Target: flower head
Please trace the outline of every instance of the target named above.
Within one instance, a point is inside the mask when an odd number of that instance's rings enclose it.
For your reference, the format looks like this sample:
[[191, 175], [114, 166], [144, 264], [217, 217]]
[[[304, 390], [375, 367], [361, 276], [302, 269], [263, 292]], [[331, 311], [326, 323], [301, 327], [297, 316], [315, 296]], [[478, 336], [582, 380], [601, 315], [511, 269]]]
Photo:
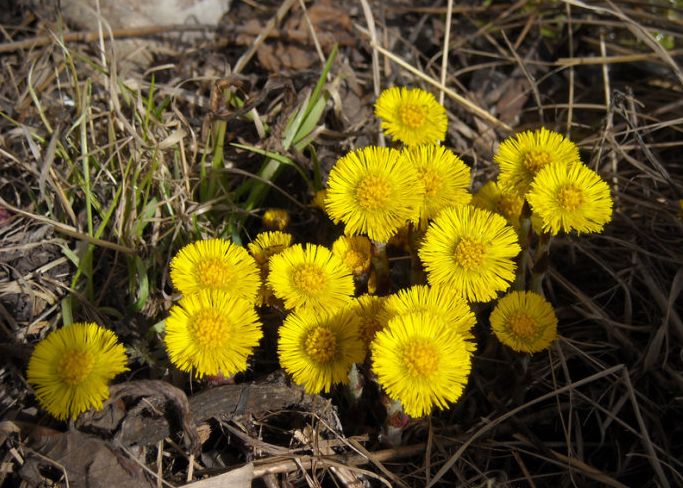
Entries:
[[271, 256], [279, 253], [290, 246], [292, 242], [292, 235], [279, 231], [268, 231], [259, 233], [252, 242], [248, 244], [249, 252], [259, 266], [267, 265], [268, 261]]
[[411, 416], [418, 417], [430, 413], [433, 407], [445, 408], [449, 402], [456, 402], [461, 395], [467, 382], [471, 367], [471, 351], [462, 335], [457, 333], [436, 315], [428, 312], [422, 312], [403, 315], [398, 315], [391, 320], [386, 328], [378, 332], [372, 345], [372, 368], [383, 388], [392, 399], [400, 400], [406, 413]]
[[[468, 341], [474, 339], [471, 329], [476, 324], [476, 319], [470, 307], [458, 292], [448, 286], [438, 286], [415, 285], [409, 288], [401, 290], [394, 294], [387, 297], [381, 317], [381, 321], [386, 324], [395, 317], [415, 313], [427, 312], [433, 314], [454, 331]], [[474, 350], [475, 346], [471, 341], [465, 344], [469, 349]]]
[[173, 284], [183, 295], [189, 295], [204, 290], [213, 289], [222, 290], [249, 301], [253, 303], [260, 285], [258, 268], [253, 258], [243, 248], [223, 239], [210, 239], [193, 242], [187, 245], [180, 250], [172, 260], [170, 264], [170, 277]]
[[127, 358], [124, 346], [120, 344], [115, 333], [94, 323], [75, 323], [52, 332], [36, 346], [28, 363], [27, 380], [34, 387], [36, 395], [42, 407], [59, 420], [74, 418], [91, 408], [100, 409], [104, 400], [109, 397], [109, 381], [126, 369]]
[[516, 351], [531, 353], [540, 351], [548, 347], [557, 336], [557, 319], [553, 307], [539, 294], [527, 291], [514, 291], [499, 300], [490, 317], [490, 321], [493, 332], [501, 342]]
[[355, 314], [359, 322], [359, 334], [365, 346], [369, 347], [377, 332], [385, 326], [386, 322], [381, 319], [386, 301], [386, 297], [366, 294], [352, 300], [349, 305], [349, 309]]
[[402, 226], [409, 220], [416, 220], [424, 191], [424, 186], [418, 178], [417, 170], [396, 150], [388, 148], [372, 146], [350, 152], [338, 160], [330, 171], [328, 182], [327, 198], [325, 202], [327, 213], [335, 223], [344, 222], [346, 234], [366, 234], [373, 240], [385, 242]]
[[403, 154], [418, 171], [418, 175], [425, 188], [425, 193], [423, 201], [420, 207], [420, 218], [424, 222], [436, 216], [442, 208], [470, 203], [471, 195], [468, 190], [470, 182], [470, 170], [460, 158], [447, 148], [434, 144], [413, 146], [403, 149]]
[[287, 316], [279, 331], [280, 338], [278, 346], [278, 350], [281, 366], [292, 375], [295, 382], [303, 386], [306, 392], [312, 394], [330, 390], [332, 385], [338, 383], [346, 383], [351, 366], [355, 363], [363, 361], [365, 354], [363, 344], [358, 333], [358, 319], [349, 309], [345, 308], [333, 313], [316, 314], [305, 312], [295, 312]]
[[382, 119], [381, 126], [384, 131], [393, 138], [402, 142], [407, 145], [428, 144], [434, 144], [445, 139], [448, 122], [445, 109], [442, 105], [440, 105], [432, 94], [419, 88], [392, 87], [383, 91], [379, 96], [375, 105], [375, 115]]
[[324, 311], [330, 312], [341, 307], [350, 301], [354, 291], [354, 284], [351, 272], [341, 259], [322, 246], [311, 244], [307, 244], [305, 248], [300, 245], [295, 245], [270, 258], [270, 272], [268, 278], [268, 283], [277, 297], [283, 300], [287, 309], [306, 310], [318, 313]]
[[525, 131], [505, 139], [500, 145], [497, 152], [494, 156], [494, 161], [500, 165], [500, 173], [498, 179], [501, 186], [511, 189], [523, 196], [527, 193], [534, 178], [541, 169], [551, 163], [560, 163], [566, 165], [580, 162], [579, 151], [575, 144], [561, 134], [542, 128], [535, 131]]
[[504, 291], [515, 277], [515, 265], [513, 258], [521, 251], [516, 233], [501, 216], [488, 211], [467, 205], [444, 209], [429, 226], [419, 255], [427, 271], [429, 283], [433, 285], [446, 285], [457, 291], [470, 301], [487, 301], [496, 297], [497, 292]]
[[247, 359], [262, 337], [261, 325], [252, 303], [220, 290], [205, 290], [195, 294], [186, 296], [170, 309], [169, 316], [166, 320], [164, 341], [171, 362], [183, 371], [192, 372], [198, 377], [221, 374], [228, 377], [245, 370], [247, 366]]
[[290, 216], [287, 210], [283, 209], [275, 208], [270, 208], [265, 210], [262, 219], [263, 224], [265, 228], [272, 230], [283, 231], [289, 225], [290, 221]]
[[600, 232], [605, 224], [611, 220], [612, 212], [612, 202], [609, 186], [598, 174], [581, 164], [577, 164], [567, 167], [561, 164], [552, 164], [539, 172], [531, 187], [527, 197], [534, 213], [540, 216], [543, 221], [543, 230], [555, 235], [561, 231], [568, 232], [572, 230], [579, 232]]
[[368, 271], [370, 267], [372, 256], [372, 242], [365, 236], [362, 235], [358, 236], [341, 236], [333, 243], [332, 250], [333, 254], [339, 256], [349, 268], [355, 276], [359, 276]]

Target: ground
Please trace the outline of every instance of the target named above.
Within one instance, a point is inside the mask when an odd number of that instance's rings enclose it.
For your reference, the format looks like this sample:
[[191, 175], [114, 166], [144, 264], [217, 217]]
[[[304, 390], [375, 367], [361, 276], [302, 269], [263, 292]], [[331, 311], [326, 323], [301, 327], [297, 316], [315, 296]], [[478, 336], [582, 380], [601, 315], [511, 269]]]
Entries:
[[[113, 18], [85, 26], [45, 2], [1, 2], [0, 89], [0, 345], [5, 362], [0, 370], [2, 486], [176, 486], [193, 480], [229, 486], [683, 486], [683, 377], [681, 291], [683, 284], [683, 126], [681, 122], [683, 6], [677, 1], [413, 1], [233, 1], [228, 12], [208, 25], [118, 26]], [[264, 336], [246, 371], [233, 378], [193, 380], [170, 365], [162, 341], [165, 317], [178, 295], [169, 281], [169, 261], [185, 243], [218, 236], [246, 246], [262, 228], [265, 208], [285, 208], [295, 241], [330, 245], [341, 232], [312, 201], [336, 160], [351, 149], [373, 144], [393, 144], [382, 133], [372, 106], [381, 90], [394, 85], [421, 87], [442, 98], [449, 121], [445, 143], [471, 168], [473, 193], [498, 172], [492, 157], [499, 143], [513, 133], [543, 126], [564, 134], [578, 145], [583, 162], [608, 182], [614, 203], [613, 219], [600, 234], [555, 237], [543, 266], [543, 291], [556, 310], [560, 337], [546, 350], [529, 356], [506, 349], [489, 332], [490, 304], [476, 304], [474, 368], [462, 398], [448, 408], [399, 426], [393, 439], [377, 386], [369, 383], [357, 403], [340, 386], [328, 394], [308, 395], [279, 369], [276, 330], [285, 315], [279, 307], [261, 308]], [[130, 371], [116, 378], [105, 410], [83, 414], [75, 423], [58, 422], [41, 409], [25, 375], [33, 347], [52, 331], [72, 321], [95, 321], [116, 332], [128, 349]], [[397, 246], [390, 251], [392, 289], [408, 286], [410, 256]], [[128, 44], [112, 44], [110, 34]]]

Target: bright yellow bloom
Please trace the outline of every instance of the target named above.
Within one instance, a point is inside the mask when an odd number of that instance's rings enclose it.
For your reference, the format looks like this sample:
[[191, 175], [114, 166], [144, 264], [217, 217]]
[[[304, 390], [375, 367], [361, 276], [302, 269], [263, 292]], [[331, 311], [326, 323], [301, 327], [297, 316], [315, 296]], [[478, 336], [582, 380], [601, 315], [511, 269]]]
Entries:
[[446, 408], [448, 403], [457, 401], [465, 388], [471, 368], [471, 352], [463, 336], [457, 333], [437, 315], [427, 312], [422, 312], [405, 315], [398, 315], [391, 320], [387, 327], [378, 332], [372, 345], [372, 368], [379, 382], [390, 398], [400, 401], [409, 416], [419, 417], [430, 413], [433, 407]]
[[355, 276], [359, 276], [368, 271], [370, 267], [372, 256], [372, 242], [365, 236], [359, 236], [341, 236], [333, 243], [332, 252], [343, 260]]
[[403, 87], [393, 87], [383, 91], [378, 98], [375, 105], [375, 115], [382, 119], [381, 126], [384, 131], [394, 139], [398, 140], [409, 146], [420, 144], [434, 144], [445, 139], [448, 122], [445, 109], [431, 93], [418, 88], [410, 89]]
[[283, 209], [274, 208], [270, 208], [265, 210], [262, 218], [262, 222], [265, 228], [272, 230], [283, 231], [289, 225], [290, 221], [290, 216], [287, 210]]
[[119, 343], [115, 333], [94, 323], [74, 323], [51, 332], [46, 338], [36, 345], [29, 362], [27, 373], [28, 383], [32, 385], [41, 406], [57, 419], [63, 420], [74, 418], [91, 408], [101, 409], [104, 400], [109, 398], [109, 382], [118, 374], [129, 369], [126, 366], [127, 358], [124, 346]]
[[420, 207], [420, 217], [423, 223], [434, 217], [444, 208], [469, 203], [471, 199], [471, 195], [468, 190], [470, 182], [470, 168], [457, 156], [451, 151], [445, 147], [433, 144], [413, 146], [404, 149], [403, 154], [417, 170], [419, 178], [425, 186], [425, 193], [423, 201]]
[[[395, 317], [415, 313], [427, 312], [432, 313], [455, 332], [461, 335], [468, 341], [474, 339], [471, 329], [477, 321], [468, 304], [457, 291], [447, 286], [437, 286], [415, 285], [409, 288], [401, 290], [394, 294], [387, 297], [381, 317], [381, 321], [385, 324]], [[467, 341], [468, 350], [475, 350], [475, 344]]]
[[499, 300], [490, 317], [490, 321], [493, 332], [501, 342], [516, 351], [531, 353], [537, 352], [547, 348], [557, 338], [557, 319], [553, 307], [541, 295], [527, 291], [514, 291]]
[[252, 303], [220, 290], [205, 290], [198, 293], [184, 297], [170, 309], [169, 316], [166, 320], [164, 341], [171, 362], [183, 371], [194, 373], [197, 377], [221, 375], [228, 377], [247, 369], [247, 359], [257, 345], [262, 336], [261, 324]]
[[170, 262], [170, 277], [173, 284], [183, 295], [189, 295], [204, 290], [211, 289], [222, 290], [236, 296], [247, 300], [253, 303], [260, 285], [258, 268], [254, 260], [245, 249], [227, 240], [221, 239], [210, 239], [191, 243], [182, 248]]
[[330, 171], [328, 182], [327, 198], [325, 202], [327, 213], [335, 223], [342, 221], [345, 225], [345, 232], [350, 235], [366, 234], [373, 240], [385, 242], [402, 226], [409, 220], [415, 220], [419, 217], [418, 210], [424, 194], [424, 186], [418, 178], [417, 170], [396, 150], [388, 148], [372, 146], [350, 152], [338, 160]]
[[365, 352], [359, 333], [358, 319], [347, 307], [334, 313], [318, 313], [296, 312], [289, 314], [280, 328], [278, 350], [280, 363], [284, 370], [292, 375], [295, 383], [302, 385], [307, 393], [314, 394], [323, 391], [328, 392], [334, 383], [348, 383], [348, 375], [352, 365], [363, 361]]
[[535, 131], [525, 131], [505, 139], [500, 145], [497, 152], [494, 156], [494, 161], [500, 165], [499, 184], [516, 192], [523, 196], [527, 193], [532, 182], [537, 173], [544, 167], [552, 163], [568, 165], [580, 162], [578, 147], [568, 139], [558, 133], [542, 128]]
[[311, 244], [307, 244], [305, 248], [297, 244], [272, 257], [270, 261], [270, 272], [268, 278], [268, 283], [277, 297], [283, 300], [287, 309], [304, 310], [320, 313], [324, 311], [331, 312], [343, 306], [350, 301], [354, 292], [354, 284], [351, 272], [341, 259], [322, 246]]
[[471, 301], [488, 301], [496, 297], [497, 292], [506, 290], [515, 276], [516, 265], [513, 259], [521, 251], [516, 233], [501, 216], [488, 211], [467, 205], [445, 209], [433, 220], [428, 229], [419, 255], [427, 271], [429, 283], [433, 285], [447, 285]]
[[385, 326], [386, 322], [381, 319], [387, 297], [365, 294], [351, 301], [349, 305], [350, 310], [356, 315], [359, 321], [359, 334], [365, 346], [369, 347], [377, 332]]
[[543, 230], [556, 236], [560, 231], [569, 232], [574, 229], [578, 232], [601, 232], [604, 225], [611, 220], [612, 212], [612, 202], [609, 186], [598, 174], [581, 164], [577, 164], [567, 167], [561, 164], [553, 164], [540, 171], [533, 183], [527, 197], [534, 213], [540, 216], [543, 220]]

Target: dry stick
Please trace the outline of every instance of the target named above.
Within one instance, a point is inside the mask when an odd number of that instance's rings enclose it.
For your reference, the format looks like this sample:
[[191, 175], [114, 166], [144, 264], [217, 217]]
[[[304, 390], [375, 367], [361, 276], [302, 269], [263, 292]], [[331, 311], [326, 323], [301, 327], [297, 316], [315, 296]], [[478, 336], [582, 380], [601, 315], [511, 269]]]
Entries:
[[455, 463], [470, 445], [477, 439], [487, 432], [491, 430], [504, 421], [524, 410], [536, 404], [558, 395], [582, 386], [625, 369], [624, 364], [619, 364], [595, 374], [538, 397], [505, 413], [494, 420], [488, 423], [472, 434], [450, 458], [442, 467], [431, 481], [426, 488], [429, 488], [438, 482]]
[[41, 223], [47, 224], [53, 227], [58, 232], [95, 245], [131, 255], [137, 253], [134, 249], [118, 244], [100, 239], [80, 232], [75, 228], [59, 222], [55, 221], [43, 216], [31, 213], [9, 204], [5, 200], [0, 197], [0, 206], [4, 207], [12, 212], [29, 218]]
[[683, 84], [683, 73], [676, 62], [665, 48], [659, 44], [647, 30], [618, 9], [612, 2], [608, 0], [608, 3], [615, 9], [613, 10], [599, 6], [589, 5], [580, 0], [562, 0], [566, 3], [598, 13], [615, 17], [626, 23], [630, 31], [639, 39], [651, 48], [665, 63], [669, 65], [676, 75], [680, 83]]
[[543, 105], [536, 81], [526, 67], [526, 63], [522, 60], [514, 47], [510, 42], [504, 30], [500, 30], [503, 38], [514, 58], [527, 80], [536, 102], [540, 121], [542, 125], [545, 125], [544, 118]]
[[[441, 75], [441, 85], [445, 87], [448, 67], [448, 59], [451, 27], [453, 6], [453, 0], [448, 0], [446, 21], [443, 50], [442, 54]], [[440, 90], [439, 97], [439, 103], [443, 106], [445, 94], [443, 90]]]
[[[361, 0], [362, 7], [366, 22], [368, 26], [368, 31], [370, 39], [370, 45], [372, 48], [372, 60], [373, 82], [373, 86], [375, 98], [379, 97], [381, 84], [378, 49], [380, 50], [379, 44], [375, 27], [375, 23], [371, 8], [366, 0]], [[385, 142], [384, 131], [378, 126], [378, 141], [380, 146], [384, 146]]]
[[[566, 132], [568, 136], [570, 135], [573, 121], [574, 84], [575, 71], [573, 66], [569, 66], [569, 81], [568, 104], [567, 121]], [[568, 29], [568, 47], [570, 56], [573, 57], [574, 53], [573, 30], [572, 22], [571, 7], [569, 4], [565, 4]]]
[[509, 132], [514, 130], [505, 123], [501, 121], [486, 111], [429, 76], [423, 73], [403, 60], [399, 57], [373, 42], [372, 47], [408, 71], [445, 93], [457, 103], [469, 110], [489, 124]]
[[[605, 132], [612, 140], [614, 139], [611, 134], [613, 127], [614, 112], [611, 108], [611, 92], [608, 68], [607, 64], [602, 64], [602, 73], [604, 86], [605, 108], [607, 117], [606, 121]], [[612, 150], [610, 154], [612, 173], [613, 194], [617, 200], [619, 194], [618, 171], [618, 162], [616, 152]], [[600, 52], [602, 57], [606, 56], [606, 46], [603, 32], [600, 32]]]
[[643, 438], [643, 443], [645, 448], [649, 455], [648, 460], [657, 475], [662, 486], [667, 488], [670, 486], [664, 473], [659, 459], [653, 447], [652, 442], [648, 434], [648, 431], [641, 414], [627, 368], [622, 373], [624, 379], [635, 416]]

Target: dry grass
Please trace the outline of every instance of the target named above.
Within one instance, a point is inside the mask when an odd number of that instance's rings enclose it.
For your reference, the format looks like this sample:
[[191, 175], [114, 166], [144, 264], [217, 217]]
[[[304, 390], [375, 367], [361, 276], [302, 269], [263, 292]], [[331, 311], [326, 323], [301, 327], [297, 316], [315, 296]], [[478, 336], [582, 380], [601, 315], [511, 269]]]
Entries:
[[[18, 484], [20, 470], [33, 451], [27, 424], [49, 424], [25, 385], [24, 370], [31, 345], [63, 322], [95, 320], [114, 328], [134, 352], [133, 378], [163, 379], [187, 389], [188, 384], [168, 372], [157, 331], [173, 296], [167, 273], [170, 258], [186, 241], [218, 235], [246, 242], [260, 229], [260, 213], [267, 205], [288, 208], [297, 239], [329, 243], [331, 225], [308, 203], [335, 159], [350, 148], [383, 140], [369, 107], [380, 89], [393, 84], [423, 85], [443, 95], [449, 114], [448, 144], [473, 167], [475, 189], [494, 173], [492, 149], [512, 130], [544, 125], [568, 134], [579, 144], [585, 162], [611, 183], [616, 216], [603, 235], [562, 238], [553, 243], [545, 293], [557, 308], [562, 338], [547, 352], [524, 358], [502, 350], [486, 332], [487, 309], [480, 314], [478, 357], [466, 394], [453, 409], [413, 422], [404, 434], [404, 446], [386, 449], [376, 439], [382, 416], [372, 409], [359, 419], [339, 394], [331, 404], [322, 400], [274, 412], [206, 412], [200, 423], [211, 428], [200, 456], [171, 439], [125, 450], [158, 486], [203, 478], [228, 481], [223, 473], [245, 464], [258, 486], [609, 486], [683, 486], [683, 377], [681, 293], [683, 286], [683, 160], [682, 75], [683, 13], [669, 2], [495, 1], [486, 6], [448, 1], [418, 7], [409, 2], [346, 2], [336, 13], [350, 18], [349, 30], [335, 34], [343, 39], [316, 109], [314, 89], [323, 66], [319, 53], [330, 56], [329, 30], [307, 1], [302, 31], [291, 31], [286, 19], [301, 15], [301, 2], [234, 2], [234, 21], [191, 42], [179, 42], [179, 27], [117, 34], [135, 36], [165, 32], [163, 48], [151, 67], [124, 71], [106, 35], [71, 36], [52, 21], [9, 9], [0, 47], [0, 348], [9, 360], [0, 370], [4, 482]], [[308, 69], [284, 65], [274, 74], [258, 46], [283, 46], [282, 60], [292, 45], [315, 54]], [[245, 381], [263, 376], [277, 368], [266, 343]], [[234, 26], [253, 17], [264, 27], [256, 38]], [[42, 471], [45, 477], [63, 481], [61, 469]], [[452, 15], [450, 30], [443, 22]]]

